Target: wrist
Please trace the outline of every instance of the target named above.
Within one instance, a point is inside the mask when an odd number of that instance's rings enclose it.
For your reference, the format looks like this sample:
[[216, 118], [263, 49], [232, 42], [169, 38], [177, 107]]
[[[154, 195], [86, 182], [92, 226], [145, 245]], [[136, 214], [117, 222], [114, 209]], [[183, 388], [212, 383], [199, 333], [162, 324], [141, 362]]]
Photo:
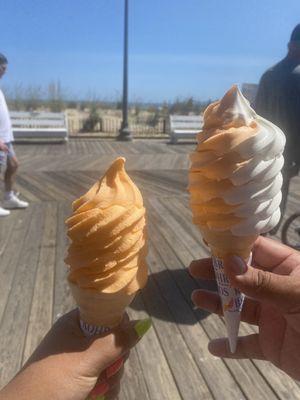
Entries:
[[0, 393], [0, 400], [84, 400], [96, 382], [97, 378], [88, 378], [76, 379], [72, 375], [65, 372], [67, 369], [62, 367], [61, 355], [54, 355], [25, 366], [20, 372]]

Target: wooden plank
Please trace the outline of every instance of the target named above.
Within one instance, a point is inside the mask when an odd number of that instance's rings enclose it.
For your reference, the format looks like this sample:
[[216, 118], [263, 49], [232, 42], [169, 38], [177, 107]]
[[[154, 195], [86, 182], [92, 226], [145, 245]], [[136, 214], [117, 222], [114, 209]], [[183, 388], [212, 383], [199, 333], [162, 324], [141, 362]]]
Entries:
[[[10, 236], [16, 222], [15, 213], [14, 213], [9, 216], [10, 217], [2, 218], [1, 217], [0, 232], [0, 254], [1, 260], [2, 262], [2, 257], [4, 253], [5, 249], [9, 243], [10, 239]], [[1, 272], [1, 268], [0, 266], [0, 270]], [[0, 281], [1, 283], [1, 278]], [[1, 289], [0, 292], [1, 294]]]
[[[154, 202], [154, 206], [164, 214], [162, 216], [165, 223], [166, 227], [161, 226], [161, 229], [165, 229], [166, 233], [175, 228], [173, 240], [180, 241], [186, 244], [190, 253], [192, 254], [192, 258], [207, 257], [209, 254], [209, 248], [204, 243], [196, 226], [192, 224], [191, 213], [190, 209], [186, 205], [186, 199], [180, 198], [175, 198], [171, 199], [162, 199], [161, 202], [151, 198], [151, 206]], [[166, 238], [170, 244], [170, 241], [168, 235]], [[182, 252], [177, 252], [180, 258]]]
[[86, 192], [90, 187], [89, 185], [82, 185], [81, 181], [78, 178], [76, 172], [72, 177], [72, 172], [67, 171], [61, 172], [50, 171], [46, 173], [47, 181], [51, 181], [62, 193], [68, 193], [67, 197], [69, 201], [73, 200]]
[[[209, 250], [208, 246], [203, 242], [199, 228], [193, 224], [192, 219], [192, 213], [188, 204], [187, 199], [183, 198], [174, 198], [169, 199], [165, 199], [161, 202], [166, 209], [172, 214], [174, 219], [175, 219], [177, 228], [180, 229], [180, 233], [188, 232], [189, 236], [193, 239], [191, 242], [195, 250], [195, 254], [199, 253], [199, 245], [201, 254], [208, 254]], [[189, 246], [190, 248], [190, 241]]]
[[39, 197], [35, 195], [32, 190], [31, 191], [27, 184], [27, 183], [23, 178], [23, 176], [17, 175], [16, 180], [15, 186], [15, 190], [20, 193], [20, 197], [22, 198], [24, 197], [29, 203], [33, 202], [40, 201]]
[[31, 182], [35, 182], [40, 191], [43, 192], [43, 198], [47, 200], [65, 200], [70, 201], [71, 197], [67, 187], [60, 188], [57, 181], [51, 174], [46, 172], [31, 174], [30, 179]]
[[102, 175], [104, 171], [100, 171], [96, 170], [98, 171], [68, 171], [68, 179], [72, 181], [74, 185], [77, 179], [78, 186], [77, 189], [77, 196], [79, 196], [87, 192], [91, 186], [95, 184], [99, 179]]
[[[143, 365], [138, 354], [141, 346], [145, 346], [144, 339], [142, 339], [135, 347], [135, 348], [131, 350], [129, 359], [125, 365], [125, 370], [124, 377], [121, 383], [121, 391], [118, 399], [131, 400], [137, 400], [142, 399], [149, 400], [148, 388], [146, 382], [144, 374]], [[144, 311], [136, 312], [128, 308], [130, 319], [142, 319], [147, 317]], [[139, 302], [139, 299], [134, 300]]]
[[[87, 153], [85, 148], [81, 149], [81, 154], [76, 148], [75, 151], [73, 145], [66, 144], [65, 146], [57, 146], [53, 147], [46, 145], [40, 145], [35, 147], [38, 153], [28, 159], [22, 158], [22, 150], [18, 151], [23, 171], [46, 171], [50, 170], [55, 171], [61, 171], [70, 170], [75, 171], [79, 170], [83, 171], [92, 170], [103, 170], [107, 169], [109, 165], [118, 154], [118, 153], [104, 155], [100, 157], [95, 151], [92, 153]], [[146, 154], [142, 157], [138, 154], [131, 154], [123, 153], [127, 159], [126, 169], [130, 171], [133, 170], [139, 170], [156, 171], [157, 177], [159, 171], [163, 169], [168, 170], [186, 169], [189, 165], [189, 161], [187, 156], [180, 145], [177, 150], [174, 145], [170, 151], [163, 143], [161, 152], [157, 149], [155, 154]], [[46, 148], [48, 148], [48, 152], [44, 153]], [[173, 174], [169, 174], [170, 179]], [[16, 145], [17, 150], [20, 148]]]
[[147, 170], [149, 171], [134, 171], [134, 175], [143, 178], [145, 183], [143, 184], [146, 186], [151, 185], [160, 186], [163, 195], [163, 197], [167, 197], [170, 193], [170, 195], [178, 195], [182, 196], [186, 191], [186, 183], [187, 185], [186, 178], [188, 177], [181, 173], [174, 175], [170, 176], [170, 171], [166, 170], [160, 171]]
[[[152, 275], [157, 284], [160, 288], [161, 295], [166, 299], [171, 313], [174, 318], [185, 341], [190, 350], [205, 381], [216, 399], [223, 399], [240, 400], [245, 398], [234, 378], [221, 359], [212, 356], [208, 351], [207, 347], [209, 338], [198, 321], [206, 318], [208, 314], [200, 310], [193, 310], [192, 305], [187, 303], [185, 293], [180, 292], [180, 282], [182, 278], [187, 272], [182, 269], [170, 271], [167, 269], [170, 264], [173, 264], [169, 256], [171, 249], [162, 245], [163, 241], [160, 237], [155, 242], [155, 246], [150, 253], [148, 258], [151, 268]], [[169, 261], [167, 265], [160, 255], [159, 251], [163, 253]], [[194, 282], [192, 282], [193, 287], [195, 288]]]
[[52, 323], [54, 269], [56, 248], [57, 213], [57, 203], [47, 203], [45, 212], [44, 229], [42, 235], [42, 240], [35, 282], [26, 338], [22, 364], [24, 364], [50, 328]]
[[209, 399], [213, 398], [209, 389], [202, 376], [188, 347], [183, 339], [181, 334], [164, 299], [163, 299], [155, 282], [150, 274], [147, 286], [143, 291], [142, 295], [150, 315], [161, 316], [158, 318], [153, 318], [153, 323], [158, 337], [168, 361], [169, 366], [172, 372], [182, 399], [192, 399], [194, 398]]
[[29, 224], [29, 228], [26, 236], [21, 244], [22, 248], [21, 254], [9, 295], [6, 307], [3, 316], [0, 328], [0, 336], [1, 340], [0, 353], [0, 386], [8, 382], [16, 373], [20, 369], [21, 364], [26, 333], [32, 298], [35, 276], [39, 254], [39, 247], [43, 225], [43, 217], [44, 205], [35, 205], [35, 209]]
[[[152, 328], [147, 333], [137, 347], [137, 352], [140, 363], [139, 365], [142, 369], [148, 391], [149, 397], [152, 400], [181, 400], [182, 398], [178, 392], [177, 386], [171, 371], [166, 357], [157, 336], [156, 330]], [[140, 295], [134, 300], [133, 308], [140, 310], [138, 313], [131, 308], [129, 312], [130, 317], [135, 319], [148, 317], [142, 310], [145, 310], [145, 306]]]
[[61, 315], [69, 311], [75, 307], [75, 303], [72, 297], [67, 281], [67, 272], [68, 272], [64, 259], [66, 256], [66, 251], [68, 243], [68, 240], [64, 223], [65, 219], [71, 214], [71, 208], [69, 204], [63, 203], [58, 203], [58, 221], [56, 237], [57, 241], [55, 267], [54, 294], [53, 313], [52, 320], [56, 320], [57, 316]]
[[[15, 273], [18, 268], [19, 261], [22, 250], [22, 244], [26, 238], [29, 227], [29, 223], [32, 218], [33, 208], [31, 207], [26, 210], [13, 211], [15, 212], [12, 220], [10, 215], [8, 218], [12, 228], [11, 235], [7, 235], [7, 246], [5, 246], [5, 241], [1, 242], [2, 248], [0, 270], [0, 330], [1, 328], [2, 320], [8, 298], [12, 289], [12, 285]], [[7, 230], [8, 234], [10, 231], [8, 228]], [[17, 243], [21, 245], [16, 246]]]
[[146, 199], [153, 196], [166, 196], [177, 195], [180, 193], [180, 189], [174, 187], [170, 184], [166, 186], [165, 182], [162, 180], [157, 180], [155, 175], [148, 174], [148, 172], [142, 173], [144, 172], [136, 172], [129, 174], [134, 178], [137, 185], [140, 188], [144, 198]]
[[[176, 253], [173, 253], [173, 262], [179, 266], [184, 267], [188, 266], [193, 259], [193, 256], [190, 251], [187, 239], [186, 237], [182, 237], [178, 235], [175, 229], [169, 227], [171, 223], [170, 217], [165, 209], [163, 214], [157, 212], [152, 200], [155, 200], [150, 198], [149, 202], [148, 213], [149, 213], [151, 222], [155, 224], [156, 229], [158, 230], [158, 234], [163, 237], [170, 247], [176, 249]], [[184, 236], [189, 236], [186, 232]]]
[[139, 400], [141, 399], [150, 400], [146, 383], [144, 376], [142, 372], [142, 367], [139, 360], [138, 355], [138, 350], [135, 348], [130, 351], [130, 356], [125, 365], [125, 369], [124, 376], [121, 382], [121, 388], [119, 396], [119, 399], [126, 400]]
[[18, 175], [18, 184], [23, 187], [24, 187], [32, 193], [35, 197], [41, 201], [44, 201], [55, 200], [55, 196], [54, 198], [50, 197], [49, 199], [49, 194], [45, 194], [43, 186], [41, 180], [37, 179], [37, 174], [32, 173], [28, 172], [24, 173], [23, 171], [22, 175]]

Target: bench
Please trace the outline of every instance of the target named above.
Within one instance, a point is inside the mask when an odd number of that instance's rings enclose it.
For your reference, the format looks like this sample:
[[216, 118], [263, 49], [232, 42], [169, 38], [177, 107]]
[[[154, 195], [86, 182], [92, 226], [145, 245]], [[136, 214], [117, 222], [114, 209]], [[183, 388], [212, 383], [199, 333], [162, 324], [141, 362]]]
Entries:
[[68, 130], [66, 117], [64, 113], [44, 112], [24, 112], [12, 111], [10, 114], [15, 141], [26, 139], [40, 139], [66, 141], [68, 140]]
[[196, 134], [202, 130], [203, 124], [203, 117], [199, 115], [193, 116], [174, 115], [170, 115], [170, 142], [175, 144], [179, 138], [188, 139], [196, 139]]

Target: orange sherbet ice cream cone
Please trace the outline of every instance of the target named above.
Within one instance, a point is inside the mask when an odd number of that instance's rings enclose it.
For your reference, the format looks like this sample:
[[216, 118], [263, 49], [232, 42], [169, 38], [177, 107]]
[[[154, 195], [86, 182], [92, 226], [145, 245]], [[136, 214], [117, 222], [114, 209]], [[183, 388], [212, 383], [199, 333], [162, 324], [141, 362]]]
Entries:
[[280, 172], [283, 164], [283, 158], [282, 154], [285, 142], [284, 134], [277, 126], [257, 115], [240, 92], [237, 86], [233, 86], [221, 100], [213, 103], [205, 110], [203, 131], [197, 135], [198, 144], [196, 150], [190, 155], [191, 163], [189, 175], [190, 204], [193, 214], [193, 221], [199, 228], [204, 240], [210, 248], [219, 292], [221, 298], [231, 351], [235, 351], [240, 320], [240, 315], [244, 298], [243, 294], [231, 287], [223, 269], [223, 258], [228, 255], [234, 255], [242, 257], [246, 262], [250, 261], [252, 247], [259, 234], [267, 232], [278, 223], [280, 216], [280, 209], [282, 176]]
[[99, 181], [95, 183], [87, 193], [72, 203], [73, 213], [66, 221], [69, 237], [71, 241], [65, 261], [69, 268], [68, 281], [74, 298], [79, 308], [81, 325], [85, 332], [94, 334], [97, 326], [97, 333], [108, 328], [112, 328], [120, 323], [123, 317], [126, 307], [130, 304], [138, 290], [146, 285], [147, 277], [147, 270], [146, 257], [147, 251], [145, 210], [142, 197], [139, 190], [127, 174], [124, 167], [125, 158], [117, 158]]

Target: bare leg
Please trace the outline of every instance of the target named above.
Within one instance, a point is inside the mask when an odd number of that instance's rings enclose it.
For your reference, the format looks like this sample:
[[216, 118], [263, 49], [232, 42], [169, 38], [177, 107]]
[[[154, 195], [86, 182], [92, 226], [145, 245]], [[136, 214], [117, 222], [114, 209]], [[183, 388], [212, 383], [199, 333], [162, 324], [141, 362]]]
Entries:
[[7, 160], [7, 167], [4, 176], [5, 191], [8, 192], [12, 191], [12, 189], [16, 174], [19, 164], [18, 160], [17, 160], [16, 156], [12, 156], [14, 157], [8, 157]]

